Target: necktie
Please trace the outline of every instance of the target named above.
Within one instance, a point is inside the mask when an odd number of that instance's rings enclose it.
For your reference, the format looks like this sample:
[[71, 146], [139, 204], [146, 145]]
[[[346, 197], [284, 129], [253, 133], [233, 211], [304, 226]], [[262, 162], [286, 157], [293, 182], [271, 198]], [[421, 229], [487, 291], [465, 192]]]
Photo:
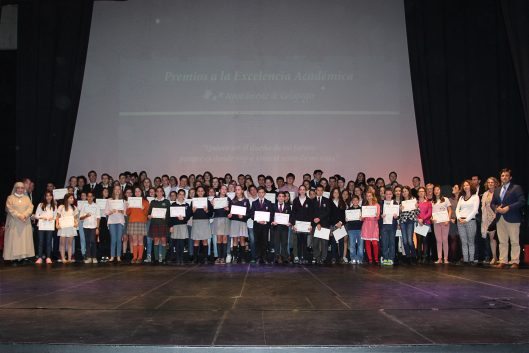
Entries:
[[262, 208], [263, 204], [263, 200], [260, 200], [260, 208]]
[[502, 188], [500, 195], [500, 198], [502, 202], [503, 200], [507, 189], [507, 185], [504, 185]]
[[282, 213], [283, 207], [281, 203], [279, 207], [279, 212]]
[[319, 208], [320, 206], [321, 208], [321, 197], [318, 197]]

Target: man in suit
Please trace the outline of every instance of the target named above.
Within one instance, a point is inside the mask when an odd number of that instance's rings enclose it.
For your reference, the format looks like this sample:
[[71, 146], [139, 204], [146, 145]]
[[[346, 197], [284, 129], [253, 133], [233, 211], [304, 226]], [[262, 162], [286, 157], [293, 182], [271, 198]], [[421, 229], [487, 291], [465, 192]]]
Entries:
[[311, 188], [316, 188], [319, 184], [323, 174], [323, 171], [319, 169], [315, 169], [313, 173], [314, 178], [311, 182]]
[[97, 173], [93, 170], [92, 170], [88, 172], [88, 183], [85, 184], [83, 188], [83, 192], [88, 193], [88, 192], [92, 192], [96, 197], [102, 192], [102, 188], [100, 184], [97, 183]]
[[[329, 199], [323, 196], [323, 186], [319, 185], [316, 189], [316, 196], [313, 201], [313, 219], [312, 224], [313, 232], [317, 229], [325, 228], [329, 228], [329, 222], [330, 208]], [[313, 263], [322, 264], [326, 260], [327, 256], [328, 244], [328, 240], [323, 239], [314, 237], [313, 240]]]
[[[512, 173], [510, 169], [503, 169], [500, 176], [501, 182], [501, 188], [497, 188], [494, 193], [491, 203], [491, 207], [496, 213], [497, 231], [499, 242], [499, 264], [495, 267], [500, 268], [505, 268], [510, 264], [512, 269], [519, 269], [519, 263], [520, 251], [519, 238], [520, 224], [522, 220], [522, 216], [520, 210], [525, 204], [525, 197], [521, 186], [511, 183]], [[508, 260], [509, 241], [511, 246], [510, 263]]]
[[111, 189], [112, 191], [112, 186], [110, 181], [110, 177], [107, 173], [103, 173], [101, 176], [101, 181], [99, 184], [99, 188], [97, 193], [96, 191], [96, 198], [102, 198], [103, 196], [103, 189], [109, 189], [109, 195], [112, 195]]
[[[267, 250], [268, 236], [270, 228], [270, 222], [263, 222], [265, 221], [256, 222], [254, 221], [253, 229], [256, 246], [256, 255], [258, 263], [268, 263], [267, 256]], [[252, 203], [251, 212], [251, 217], [253, 220], [256, 211], [270, 212], [270, 219], [273, 219], [272, 208], [272, 204], [269, 200], [265, 199], [266, 191], [264, 187], [258, 187], [258, 199]]]
[[[280, 264], [288, 260], [288, 235], [289, 225], [277, 224], [274, 219], [272, 223], [273, 227], [273, 231], [272, 231], [274, 243], [274, 251], [276, 255], [275, 263], [276, 262]], [[277, 202], [273, 206], [272, 211], [274, 215], [279, 213], [286, 214], [291, 214], [291, 209], [290, 205], [284, 202], [286, 197], [287, 191], [280, 191], [277, 196]]]

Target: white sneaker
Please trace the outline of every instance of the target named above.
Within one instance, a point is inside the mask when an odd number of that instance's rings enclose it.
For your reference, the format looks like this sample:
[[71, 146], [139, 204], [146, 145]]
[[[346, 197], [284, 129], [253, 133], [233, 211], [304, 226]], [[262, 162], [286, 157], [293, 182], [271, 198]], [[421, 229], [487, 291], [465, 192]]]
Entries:
[[299, 263], [299, 259], [300, 258], [296, 257], [295, 256], [294, 263], [298, 264]]
[[92, 263], [97, 264], [98, 262], [99, 261], [95, 258], [92, 258]]
[[348, 257], [343, 257], [343, 262], [347, 264], [349, 262], [347, 258]]
[[232, 258], [231, 254], [227, 254], [226, 259], [225, 263], [226, 262], [227, 263], [231, 263], [232, 259]]
[[151, 255], [147, 255], [147, 256], [144, 262], [149, 263], [151, 262]]
[[84, 261], [85, 264], [88, 264], [92, 262], [93, 261], [89, 258], [86, 258]]

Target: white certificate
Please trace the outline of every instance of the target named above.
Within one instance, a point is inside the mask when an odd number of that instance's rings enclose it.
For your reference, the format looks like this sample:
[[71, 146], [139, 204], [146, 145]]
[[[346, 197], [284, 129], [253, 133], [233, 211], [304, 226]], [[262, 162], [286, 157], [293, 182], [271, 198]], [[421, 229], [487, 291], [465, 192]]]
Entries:
[[402, 201], [403, 209], [403, 211], [412, 211], [416, 209], [416, 205], [417, 201], [415, 199], [411, 199], [411, 200]]
[[269, 200], [270, 202], [275, 203], [276, 199], [276, 194], [274, 193], [266, 193], [265, 195], [265, 199]]
[[347, 234], [347, 232], [344, 226], [340, 227], [342, 228], [338, 228], [333, 231], [333, 235], [337, 243], [340, 239], [341, 239], [345, 237]]
[[402, 233], [401, 229], [397, 229], [396, 232], [396, 237], [402, 237]]
[[384, 213], [383, 224], [392, 224], [394, 220], [394, 214], [399, 215], [399, 211], [400, 209], [399, 205], [395, 205], [391, 204], [393, 205], [384, 205]]
[[174, 217], [178, 218], [179, 217], [184, 217], [185, 219], [186, 213], [186, 208], [181, 206], [173, 206], [175, 207], [170, 207], [170, 217]]
[[65, 198], [63, 197], [68, 193], [68, 189], [67, 188], [63, 188], [61, 189], [54, 189], [53, 192], [53, 196], [56, 201], [58, 201]]
[[255, 211], [254, 216], [254, 220], [255, 222], [259, 222], [263, 221], [268, 222], [270, 221], [270, 212], [262, 211]]
[[96, 199], [96, 203], [102, 211], [103, 210], [106, 208], [107, 200], [108, 199]]
[[151, 213], [151, 217], [154, 218], [162, 219], [166, 218], [166, 213], [167, 209], [165, 208], [152, 208]]
[[351, 209], [345, 211], [346, 219], [346, 221], [359, 221], [361, 216], [361, 210], [359, 209]]
[[231, 199], [232, 201], [235, 197], [235, 192], [227, 192], [227, 197]]
[[432, 217], [435, 221], [435, 223], [441, 223], [448, 222], [449, 220], [448, 210], [447, 212], [446, 210], [444, 211], [436, 212], [432, 214]]
[[214, 198], [214, 209], [222, 209], [226, 207], [228, 207], [228, 198], [226, 197], [222, 197], [224, 198]]
[[74, 227], [74, 217], [72, 216], [61, 216], [59, 219], [59, 224], [61, 228], [69, 228]]
[[323, 197], [330, 198], [330, 192], [323, 192]]
[[149, 203], [153, 201], [155, 198], [153, 197], [146, 197], [146, 198]]
[[113, 199], [109, 200], [110, 203], [109, 208], [112, 210], [122, 210], [124, 209], [124, 205], [123, 200], [111, 200]]
[[77, 200], [77, 206], [80, 211], [88, 202], [83, 200], [79, 200], [78, 202]]
[[304, 233], [308, 233], [310, 232], [311, 222], [297, 221], [295, 223], [296, 231], [299, 232]]
[[330, 229], [321, 227], [321, 229], [316, 228], [314, 233], [314, 237], [316, 238], [320, 238], [325, 240], [329, 240], [330, 233]]
[[[38, 222], [39, 230], [55, 231], [55, 220], [53, 219], [50, 221], [43, 219], [39, 219], [39, 224]], [[53, 213], [48, 211], [47, 211], [43, 213], [42, 212], [41, 217], [46, 218], [53, 218]]]
[[198, 209], [206, 207], [208, 205], [208, 201], [206, 197], [197, 197], [192, 199], [192, 205], [193, 207]]
[[424, 225], [417, 224], [415, 227], [415, 233], [424, 236], [426, 236], [430, 230], [430, 226], [428, 225], [422, 224]]
[[274, 221], [278, 224], [287, 225], [289, 224], [290, 216], [290, 215], [285, 213], [281, 213], [277, 212], [279, 213], [275, 213]]
[[233, 215], [237, 215], [246, 216], [247, 208], [242, 206], [234, 205], [232, 205], [231, 208], [230, 213]]
[[142, 198], [140, 197], [129, 197], [127, 203], [129, 208], [142, 208]]
[[362, 216], [363, 218], [370, 217], [376, 217], [377, 209], [377, 207], [375, 206], [362, 206]]
[[292, 203], [296, 196], [296, 192], [289, 192], [290, 198], [290, 202]]

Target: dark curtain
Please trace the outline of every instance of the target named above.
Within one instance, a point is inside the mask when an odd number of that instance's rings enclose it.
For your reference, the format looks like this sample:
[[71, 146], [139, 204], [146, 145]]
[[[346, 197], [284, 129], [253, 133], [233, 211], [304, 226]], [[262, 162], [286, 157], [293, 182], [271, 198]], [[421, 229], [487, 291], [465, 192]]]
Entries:
[[501, 0], [502, 11], [515, 69], [523, 105], [526, 124], [529, 131], [529, 1], [525, 0]]
[[44, 1], [46, 0], [19, 1], [17, 81], [16, 128], [16, 178], [30, 177], [36, 181], [36, 193], [43, 191], [47, 182], [53, 182], [60, 187], [65, 182], [80, 96], [89, 36], [93, 4], [93, 0], [66, 0]]
[[[499, 176], [500, 168], [507, 167], [513, 169], [513, 179], [528, 191], [529, 167], [529, 137], [511, 51], [499, 0], [428, 0], [405, 0], [405, 9], [410, 65], [416, 118], [423, 171], [426, 180], [443, 184], [460, 182], [474, 174], [481, 174], [483, 182], [488, 176]], [[527, 70], [527, 60], [523, 64]]]

